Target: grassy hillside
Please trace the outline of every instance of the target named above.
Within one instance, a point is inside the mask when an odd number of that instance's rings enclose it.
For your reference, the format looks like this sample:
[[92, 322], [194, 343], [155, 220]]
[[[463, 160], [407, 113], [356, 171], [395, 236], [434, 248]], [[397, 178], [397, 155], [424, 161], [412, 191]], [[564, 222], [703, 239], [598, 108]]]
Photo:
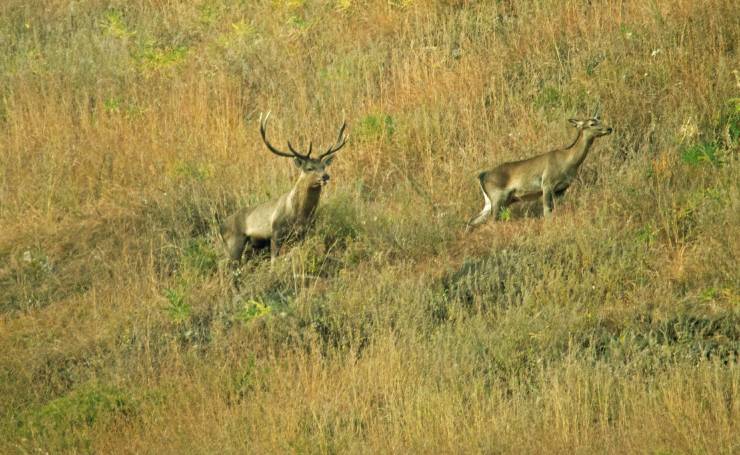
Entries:
[[[647, 2], [350, 0], [40, 1], [3, 0], [0, 9], [0, 452], [197, 453], [736, 453], [740, 448], [740, 275], [740, 169], [737, 150], [740, 131], [740, 18], [735, 1], [661, 0]], [[274, 143], [331, 143], [343, 118], [349, 122], [350, 142], [336, 157], [313, 231], [304, 241], [291, 246], [272, 272], [264, 255], [235, 271], [227, 267], [216, 233], [215, 217], [287, 192], [297, 174], [291, 162], [268, 153], [258, 136], [257, 117], [271, 109]], [[465, 237], [463, 224], [483, 206], [475, 178], [479, 170], [566, 144], [574, 134], [566, 118], [587, 115], [596, 103], [615, 134], [599, 139], [552, 219], [541, 219], [541, 204], [521, 205]]]

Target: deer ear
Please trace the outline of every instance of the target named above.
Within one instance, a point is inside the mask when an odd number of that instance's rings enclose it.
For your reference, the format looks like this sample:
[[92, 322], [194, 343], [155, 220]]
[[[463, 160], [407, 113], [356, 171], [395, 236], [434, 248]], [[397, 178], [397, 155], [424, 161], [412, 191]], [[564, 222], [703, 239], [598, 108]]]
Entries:
[[330, 165], [333, 160], [335, 155], [333, 154], [330, 155], [322, 159], [322, 161], [324, 164], [325, 165]]
[[293, 161], [297, 168], [302, 168], [304, 161], [302, 158], [298, 157], [294, 157]]
[[576, 119], [572, 118], [568, 119], [568, 120], [573, 126], [578, 128], [579, 127], [581, 126], [582, 122]]

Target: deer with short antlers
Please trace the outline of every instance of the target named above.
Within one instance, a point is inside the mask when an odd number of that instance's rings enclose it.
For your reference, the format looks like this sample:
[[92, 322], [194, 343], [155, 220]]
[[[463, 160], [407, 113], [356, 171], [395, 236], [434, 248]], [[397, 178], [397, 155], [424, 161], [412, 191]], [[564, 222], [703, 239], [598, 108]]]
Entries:
[[611, 128], [602, 125], [597, 111], [592, 117], [584, 120], [568, 119], [577, 131], [576, 138], [569, 146], [551, 151], [520, 161], [504, 163], [492, 169], [479, 174], [479, 183], [484, 199], [484, 206], [481, 212], [468, 222], [466, 231], [486, 221], [491, 214], [495, 219], [501, 209], [512, 203], [528, 200], [534, 200], [542, 196], [544, 216], [549, 217], [553, 209], [553, 197], [562, 195], [571, 184], [579, 167], [584, 161], [596, 138], [613, 133]]
[[325, 171], [331, 163], [335, 154], [345, 145], [348, 138], [345, 134], [346, 122], [342, 123], [336, 143], [316, 158], [311, 157], [313, 143], [309, 144], [308, 152], [303, 154], [295, 150], [288, 140], [289, 153], [279, 150], [270, 143], [266, 136], [266, 126], [269, 115], [269, 111], [264, 117], [260, 116], [260, 133], [264, 143], [271, 152], [282, 157], [293, 158], [294, 163], [301, 170], [298, 179], [290, 191], [277, 198], [252, 208], [244, 208], [227, 218], [220, 227], [220, 233], [231, 260], [239, 261], [246, 247], [253, 249], [266, 247], [269, 242], [271, 249], [271, 263], [275, 262], [284, 241], [290, 237], [302, 235], [311, 224], [323, 186], [329, 181], [329, 174]]

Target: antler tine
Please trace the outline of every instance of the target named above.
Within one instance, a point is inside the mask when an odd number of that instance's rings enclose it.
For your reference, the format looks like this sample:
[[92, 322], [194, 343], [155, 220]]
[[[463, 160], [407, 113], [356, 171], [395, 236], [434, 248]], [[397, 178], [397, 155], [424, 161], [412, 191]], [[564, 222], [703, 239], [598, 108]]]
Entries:
[[594, 113], [592, 117], [594, 119], [599, 120], [599, 118], [600, 104], [597, 102], [594, 108]]
[[346, 141], [346, 137], [343, 138], [345, 129], [346, 129], [346, 120], [345, 120], [340, 128], [339, 135], [338, 133], [338, 138], [337, 142], [340, 142], [338, 141], [342, 140], [342, 142]]
[[267, 119], [269, 118], [270, 112], [268, 111], [264, 118], [264, 120], [260, 114], [260, 132], [262, 136], [264, 142], [270, 151], [277, 155], [290, 158], [306, 158], [309, 156], [296, 152], [288, 140], [288, 147], [291, 153], [287, 153], [280, 150], [270, 144], [266, 137], [266, 129]]
[[349, 136], [344, 134], [346, 127], [346, 121], [344, 121], [339, 131], [339, 135], [338, 136], [337, 141], [334, 145], [329, 147], [324, 153], [320, 155], [319, 159], [321, 159], [340, 150], [346, 143]]
[[263, 117], [260, 113], [260, 133], [265, 144], [271, 152], [279, 156], [287, 157], [291, 158], [295, 156], [294, 155], [281, 151], [275, 147], [267, 140], [266, 133], [266, 127], [267, 121], [270, 115], [270, 111]]
[[288, 146], [291, 152], [297, 157], [299, 157], [305, 159], [309, 157], [310, 155], [310, 149], [309, 152], [307, 155], [304, 155], [294, 149], [289, 140], [288, 142]]

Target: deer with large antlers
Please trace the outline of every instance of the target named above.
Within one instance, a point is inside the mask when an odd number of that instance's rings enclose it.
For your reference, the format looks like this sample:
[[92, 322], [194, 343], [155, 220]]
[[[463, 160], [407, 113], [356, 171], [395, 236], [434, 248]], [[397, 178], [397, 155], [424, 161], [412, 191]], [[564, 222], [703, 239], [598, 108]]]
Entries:
[[590, 118], [582, 120], [568, 119], [577, 131], [576, 138], [569, 146], [551, 151], [520, 161], [505, 163], [479, 174], [479, 183], [484, 199], [484, 207], [481, 212], [470, 220], [467, 225], [467, 231], [484, 222], [493, 214], [494, 220], [501, 209], [514, 202], [534, 200], [542, 196], [544, 216], [549, 217], [553, 209], [553, 196], [560, 196], [567, 190], [575, 176], [578, 169], [585, 159], [596, 138], [610, 134], [613, 128], [602, 125], [597, 112]]
[[271, 248], [271, 263], [275, 261], [280, 252], [282, 243], [292, 236], [301, 236], [312, 222], [314, 213], [317, 208], [322, 188], [329, 181], [329, 175], [326, 170], [333, 160], [334, 156], [346, 143], [348, 137], [345, 133], [346, 122], [342, 124], [336, 143], [317, 157], [311, 157], [313, 143], [309, 144], [308, 152], [303, 154], [295, 150], [289, 141], [287, 145], [290, 153], [279, 150], [270, 143], [266, 136], [266, 126], [269, 116], [269, 112], [264, 117], [260, 116], [260, 133], [264, 143], [273, 154], [283, 157], [292, 158], [300, 173], [298, 179], [290, 191], [275, 199], [252, 208], [244, 208], [227, 218], [220, 227], [220, 233], [231, 260], [240, 261], [246, 246], [255, 249], [265, 247], [269, 244]]

